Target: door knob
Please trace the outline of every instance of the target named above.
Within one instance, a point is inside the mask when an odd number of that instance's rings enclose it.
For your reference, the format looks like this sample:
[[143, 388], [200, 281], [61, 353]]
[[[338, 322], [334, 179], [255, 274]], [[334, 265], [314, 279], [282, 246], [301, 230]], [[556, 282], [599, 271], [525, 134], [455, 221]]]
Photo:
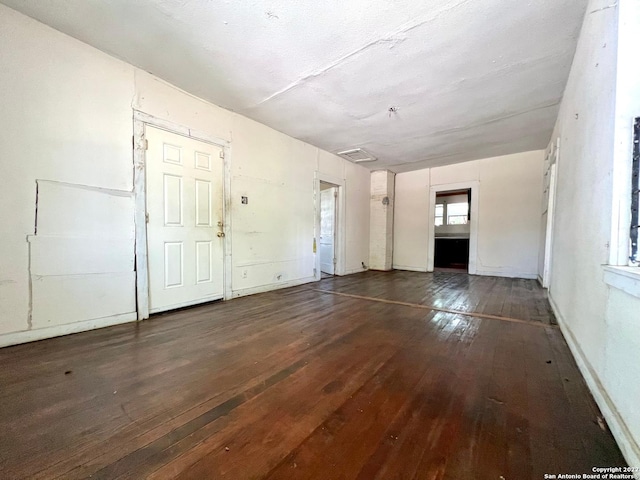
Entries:
[[220, 221], [218, 221], [217, 224], [218, 227], [222, 227], [223, 225], [224, 224]]
[[225, 236], [225, 233], [223, 232], [217, 232], [217, 236], [220, 237], [220, 238]]

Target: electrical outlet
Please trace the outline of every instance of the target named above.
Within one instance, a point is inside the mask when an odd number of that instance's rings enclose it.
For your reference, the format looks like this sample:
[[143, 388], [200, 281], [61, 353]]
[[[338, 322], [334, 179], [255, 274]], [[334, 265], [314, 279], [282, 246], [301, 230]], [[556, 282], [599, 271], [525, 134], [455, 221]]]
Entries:
[[248, 274], [248, 270], [243, 270], [242, 273], [242, 278], [245, 279], [247, 278]]

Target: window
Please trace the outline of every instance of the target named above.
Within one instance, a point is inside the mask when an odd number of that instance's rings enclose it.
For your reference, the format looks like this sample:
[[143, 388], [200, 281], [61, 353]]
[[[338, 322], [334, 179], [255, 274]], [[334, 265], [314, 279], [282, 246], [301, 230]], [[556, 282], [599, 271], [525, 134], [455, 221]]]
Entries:
[[633, 158], [632, 165], [631, 206], [630, 245], [631, 243], [630, 260], [633, 265], [637, 265], [639, 260], [638, 255], [638, 232], [639, 226], [640, 180], [639, 176], [640, 172], [640, 117], [635, 119], [634, 128]]
[[435, 226], [458, 225], [464, 225], [469, 223], [469, 202], [462, 202], [448, 203], [445, 201], [441, 204], [436, 204], [435, 209]]
[[440, 204], [441, 205], [436, 205], [435, 214], [435, 226], [441, 226], [443, 225], [444, 213], [444, 205]]
[[447, 206], [447, 225], [463, 225], [468, 223], [469, 203], [452, 203]]

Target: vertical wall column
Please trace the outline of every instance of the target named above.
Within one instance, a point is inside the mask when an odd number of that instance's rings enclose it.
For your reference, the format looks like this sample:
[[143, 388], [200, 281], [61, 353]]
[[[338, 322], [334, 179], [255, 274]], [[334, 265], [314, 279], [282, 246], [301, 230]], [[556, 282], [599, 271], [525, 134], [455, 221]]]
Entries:
[[385, 170], [380, 170], [371, 172], [370, 222], [370, 264], [369, 268], [373, 270], [392, 270], [393, 246], [393, 221], [394, 205], [395, 183], [395, 173]]

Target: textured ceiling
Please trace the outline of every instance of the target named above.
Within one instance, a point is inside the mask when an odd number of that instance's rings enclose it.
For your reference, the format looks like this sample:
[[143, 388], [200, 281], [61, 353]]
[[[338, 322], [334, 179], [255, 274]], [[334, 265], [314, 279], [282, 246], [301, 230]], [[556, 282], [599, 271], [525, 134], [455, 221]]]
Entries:
[[550, 137], [569, 71], [587, 0], [324, 0], [320, 1], [260, 0], [229, 1], [197, 0], [1, 0], [5, 4], [78, 39], [156, 75], [197, 96], [247, 116], [297, 138], [333, 152], [361, 146], [379, 159], [366, 167], [404, 171], [545, 147]]

